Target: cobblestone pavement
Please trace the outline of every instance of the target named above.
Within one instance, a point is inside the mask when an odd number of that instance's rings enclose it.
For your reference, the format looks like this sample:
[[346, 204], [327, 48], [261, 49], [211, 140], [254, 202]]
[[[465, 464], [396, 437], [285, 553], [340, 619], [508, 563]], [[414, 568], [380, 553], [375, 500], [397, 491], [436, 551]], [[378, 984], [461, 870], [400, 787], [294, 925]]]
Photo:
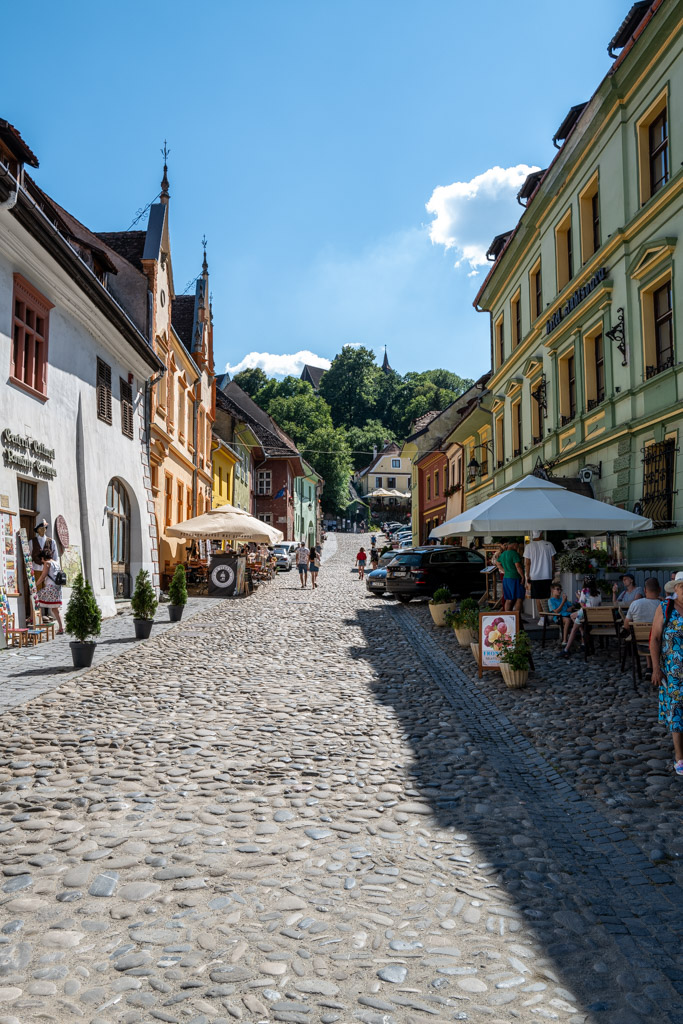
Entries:
[[[75, 674], [69, 644], [73, 637], [65, 634], [33, 647], [0, 650], [0, 713], [57, 688], [66, 678]], [[124, 614], [103, 620], [101, 633], [94, 657], [94, 665], [98, 666], [123, 652], [128, 651], [140, 643], [135, 638], [131, 612], [129, 608]], [[152, 636], [156, 636], [176, 625], [168, 621], [168, 605], [160, 604], [157, 609]], [[210, 599], [190, 597], [183, 616], [186, 620], [207, 607]]]
[[556, 1020], [577, 1024], [681, 1023], [680, 891], [675, 881], [562, 775], [485, 689], [472, 683], [445, 645], [453, 638], [423, 628], [424, 610], [370, 598], [351, 570], [358, 538], [341, 536], [337, 555], [327, 546], [318, 592], [302, 591], [293, 573], [282, 575], [247, 601], [217, 602], [198, 615], [3, 715], [0, 766], [0, 1024], [85, 1021], [89, 1024], [216, 1024], [282, 1021], [298, 1024], [418, 1024], [462, 1020], [503, 1024]]

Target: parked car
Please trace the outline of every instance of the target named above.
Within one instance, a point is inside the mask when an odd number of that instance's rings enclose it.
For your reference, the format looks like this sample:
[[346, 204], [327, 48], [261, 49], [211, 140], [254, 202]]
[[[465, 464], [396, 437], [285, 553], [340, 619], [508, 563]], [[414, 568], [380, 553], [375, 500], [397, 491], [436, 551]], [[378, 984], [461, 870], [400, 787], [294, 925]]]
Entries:
[[471, 549], [443, 545], [422, 547], [397, 551], [391, 563], [387, 566], [386, 587], [387, 594], [393, 594], [401, 601], [406, 602], [415, 596], [432, 596], [438, 587], [447, 586], [455, 597], [478, 596], [485, 591], [485, 578], [481, 572], [486, 566], [484, 557]]
[[387, 552], [380, 556], [378, 567], [365, 575], [366, 587], [369, 592], [376, 595], [381, 596], [386, 593], [386, 583], [387, 567], [393, 560], [396, 557], [394, 552]]
[[295, 561], [295, 552], [298, 545], [294, 542], [285, 541], [274, 546], [274, 553], [276, 557], [276, 569], [279, 571], [291, 571]]
[[412, 549], [413, 545], [412, 536], [399, 540], [397, 550], [402, 551]]

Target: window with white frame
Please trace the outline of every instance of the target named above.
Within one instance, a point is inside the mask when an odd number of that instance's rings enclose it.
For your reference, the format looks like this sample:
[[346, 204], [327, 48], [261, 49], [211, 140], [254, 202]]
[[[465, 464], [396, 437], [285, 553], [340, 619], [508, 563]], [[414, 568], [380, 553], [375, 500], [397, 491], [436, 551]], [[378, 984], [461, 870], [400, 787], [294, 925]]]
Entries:
[[258, 513], [258, 519], [263, 522], [267, 524], [272, 524], [272, 513]]
[[401, 464], [401, 460], [399, 459], [393, 459], [392, 458], [391, 463], [392, 468], [400, 468]]
[[272, 492], [272, 475], [270, 470], [259, 470], [257, 473], [257, 495], [270, 495]]

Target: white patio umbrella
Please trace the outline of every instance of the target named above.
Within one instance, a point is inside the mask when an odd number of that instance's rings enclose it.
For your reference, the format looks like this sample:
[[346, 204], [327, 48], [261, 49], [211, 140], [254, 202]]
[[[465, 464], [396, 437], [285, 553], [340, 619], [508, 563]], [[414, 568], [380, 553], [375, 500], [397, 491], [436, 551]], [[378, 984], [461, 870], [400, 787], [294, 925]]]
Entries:
[[652, 528], [651, 520], [603, 502], [578, 494], [552, 482], [530, 475], [470, 509], [434, 528], [429, 538], [443, 538], [456, 535], [515, 535], [537, 530], [563, 530], [580, 531], [595, 534], [625, 532]]
[[166, 533], [171, 536], [189, 539], [215, 539], [253, 541], [274, 544], [283, 540], [283, 532], [257, 519], [246, 512], [231, 505], [225, 505], [215, 509], [209, 510], [201, 515], [167, 528]]
[[374, 498], [386, 498], [390, 497], [401, 498], [409, 498], [410, 494], [401, 492], [396, 488], [380, 488], [368, 493], [365, 497]]

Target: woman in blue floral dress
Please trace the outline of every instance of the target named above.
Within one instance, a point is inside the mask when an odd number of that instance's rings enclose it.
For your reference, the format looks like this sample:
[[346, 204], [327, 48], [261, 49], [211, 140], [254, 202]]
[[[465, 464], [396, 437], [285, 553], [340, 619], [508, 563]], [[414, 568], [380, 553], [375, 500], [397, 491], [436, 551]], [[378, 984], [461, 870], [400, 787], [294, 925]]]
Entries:
[[[683, 778], [683, 571], [675, 577], [673, 596], [669, 602], [663, 602], [656, 611], [650, 639], [650, 651], [653, 665], [652, 684], [659, 687], [659, 721], [666, 725], [672, 733], [674, 752], [674, 771]], [[667, 610], [669, 603], [673, 606]]]

